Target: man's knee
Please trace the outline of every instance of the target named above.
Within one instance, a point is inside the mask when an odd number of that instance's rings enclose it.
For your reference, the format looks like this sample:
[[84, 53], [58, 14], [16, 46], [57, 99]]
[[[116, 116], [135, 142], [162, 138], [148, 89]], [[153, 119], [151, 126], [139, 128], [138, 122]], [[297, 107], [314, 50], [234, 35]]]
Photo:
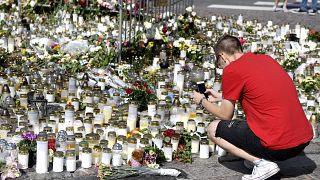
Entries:
[[221, 120], [216, 120], [212, 122], [211, 122], [208, 127], [207, 131], [209, 136], [211, 139], [214, 138], [215, 138], [217, 128], [218, 124], [220, 121]]

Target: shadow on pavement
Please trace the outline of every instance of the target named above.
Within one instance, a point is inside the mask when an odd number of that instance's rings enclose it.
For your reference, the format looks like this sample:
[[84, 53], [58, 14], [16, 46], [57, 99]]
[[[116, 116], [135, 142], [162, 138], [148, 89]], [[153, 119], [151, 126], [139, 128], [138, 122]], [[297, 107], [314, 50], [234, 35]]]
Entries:
[[[280, 168], [280, 172], [269, 179], [276, 180], [276, 179], [287, 178], [292, 178], [303, 175], [307, 174], [311, 174], [316, 168], [317, 166], [315, 162], [311, 159], [307, 157], [303, 152], [299, 156], [283, 161], [276, 162]], [[220, 160], [219, 159], [220, 164], [224, 166], [229, 169], [239, 172], [243, 174], [251, 174], [251, 170], [247, 169], [243, 164], [243, 160], [231, 161], [226, 161], [224, 159]]]

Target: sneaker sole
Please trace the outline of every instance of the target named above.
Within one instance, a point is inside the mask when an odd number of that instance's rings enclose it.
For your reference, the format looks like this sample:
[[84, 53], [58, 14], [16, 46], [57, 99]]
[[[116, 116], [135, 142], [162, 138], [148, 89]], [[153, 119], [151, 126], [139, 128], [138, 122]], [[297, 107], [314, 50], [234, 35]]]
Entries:
[[280, 171], [279, 167], [276, 168], [270, 171], [266, 174], [257, 178], [253, 178], [251, 179], [244, 177], [242, 177], [242, 180], [264, 180], [276, 174]]

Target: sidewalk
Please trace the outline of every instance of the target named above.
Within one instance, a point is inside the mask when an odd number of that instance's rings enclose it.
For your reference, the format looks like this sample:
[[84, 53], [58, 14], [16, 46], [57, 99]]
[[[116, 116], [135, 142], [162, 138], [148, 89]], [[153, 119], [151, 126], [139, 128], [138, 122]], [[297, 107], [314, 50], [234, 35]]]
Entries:
[[[208, 159], [202, 159], [195, 157], [192, 164], [187, 164], [174, 161], [170, 162], [164, 164], [163, 168], [172, 168], [181, 171], [181, 173], [177, 178], [166, 176], [142, 176], [127, 178], [124, 180], [176, 180], [174, 179], [183, 180], [187, 179], [190, 180], [236, 180], [241, 179], [243, 174], [249, 174], [252, 172], [245, 168], [241, 159], [229, 155], [218, 159], [217, 155], [213, 155]], [[298, 180], [303, 179], [303, 180], [320, 179], [320, 139], [315, 139], [304, 151], [304, 153], [296, 157], [282, 162], [277, 162], [281, 170], [278, 174], [271, 178], [272, 179]], [[62, 173], [56, 173], [52, 172], [45, 174], [37, 174], [34, 169], [29, 169], [18, 179], [23, 180], [31, 179], [34, 180], [57, 179], [90, 180], [97, 179], [97, 172], [96, 168], [85, 169], [79, 168], [76, 172], [70, 173], [65, 171]]]

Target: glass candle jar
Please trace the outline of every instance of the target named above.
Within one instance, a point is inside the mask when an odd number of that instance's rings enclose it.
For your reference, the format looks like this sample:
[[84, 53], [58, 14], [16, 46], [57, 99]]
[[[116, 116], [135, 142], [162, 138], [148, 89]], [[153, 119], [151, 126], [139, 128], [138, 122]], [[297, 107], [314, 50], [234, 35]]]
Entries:
[[120, 126], [119, 127], [117, 133], [118, 136], [127, 136], [127, 128], [126, 124], [122, 123], [118, 125]]
[[63, 170], [64, 160], [64, 156], [63, 152], [59, 151], [57, 151], [54, 153], [53, 164], [53, 172], [62, 172]]
[[150, 116], [143, 116], [140, 120], [140, 127], [141, 131], [143, 129], [148, 129], [150, 120], [151, 120]]
[[84, 140], [80, 142], [79, 145], [79, 149], [78, 153], [79, 151], [78, 158], [81, 162], [82, 160], [82, 153], [84, 148], [88, 148], [89, 146], [88, 142]]
[[157, 113], [156, 106], [156, 102], [155, 101], [151, 101], [150, 103], [149, 101], [148, 108], [148, 114], [151, 118], [152, 117]]
[[108, 133], [108, 138], [107, 136], [108, 144], [108, 148], [110, 148], [111, 149], [116, 142], [116, 132], [112, 131], [111, 131], [109, 132]]
[[209, 141], [206, 139], [201, 139], [200, 144], [200, 153], [199, 157], [202, 158], [206, 159], [209, 158]]
[[195, 120], [191, 119], [189, 119], [187, 125], [187, 132], [191, 133], [189, 132], [195, 132], [196, 130], [196, 124]]
[[73, 126], [71, 127], [66, 127], [67, 136], [68, 135], [74, 135], [74, 127]]
[[10, 125], [8, 124], [3, 124], [1, 125], [0, 126], [0, 139], [6, 139], [7, 137], [7, 133], [10, 132], [11, 128], [10, 130]]
[[68, 172], [72, 172], [76, 171], [76, 155], [75, 151], [71, 150], [67, 150], [69, 151], [66, 151], [66, 169]]
[[199, 124], [198, 122], [197, 128], [197, 132], [201, 133], [201, 134], [205, 133], [205, 123], [201, 122]]
[[92, 156], [92, 164], [95, 165], [99, 164], [101, 161], [102, 152], [102, 148], [98, 145], [96, 145], [93, 147]]
[[73, 125], [75, 118], [75, 113], [74, 106], [72, 105], [67, 105], [65, 109], [64, 116], [65, 120], [65, 124], [67, 127], [71, 126], [69, 127], [73, 126]]
[[66, 130], [65, 119], [64, 118], [60, 118], [58, 124], [58, 131], [64, 130], [65, 132]]
[[43, 135], [39, 135], [37, 139], [37, 143], [36, 160], [36, 172], [39, 173], [47, 173], [48, 171], [48, 142], [47, 137]]
[[28, 149], [24, 148], [20, 148], [22, 149], [19, 149], [18, 160], [19, 169], [27, 169], [28, 167], [29, 157], [29, 153]]
[[199, 147], [200, 141], [198, 136], [197, 135], [193, 135], [192, 137], [191, 144], [191, 153], [195, 153], [195, 154], [199, 153]]
[[172, 144], [167, 143], [165, 144], [164, 145], [163, 149], [164, 155], [165, 157], [167, 162], [171, 162], [172, 160], [173, 153]]
[[176, 122], [176, 131], [179, 132], [183, 132], [184, 128], [184, 122]]
[[155, 137], [158, 133], [159, 135], [160, 129], [160, 125], [159, 121], [152, 121], [151, 123], [150, 132], [153, 137]]
[[172, 149], [173, 153], [175, 151], [177, 151], [179, 143], [180, 135], [178, 134], [174, 134], [171, 138]]
[[92, 165], [92, 152], [91, 148], [83, 148], [82, 152], [81, 161], [82, 159], [81, 167], [84, 168], [90, 168]]
[[132, 156], [132, 152], [137, 148], [137, 140], [134, 138], [129, 138], [127, 142], [128, 142], [127, 151], [127, 161], [128, 161], [130, 160]]
[[153, 139], [154, 144], [160, 149], [162, 149], [163, 143], [163, 136], [161, 134], [157, 134]]
[[102, 151], [101, 163], [107, 166], [110, 166], [111, 163], [112, 153], [110, 148], [104, 148]]
[[90, 119], [85, 119], [84, 121], [85, 133], [88, 134], [92, 133], [93, 131], [93, 127], [92, 120]]
[[113, 154], [112, 155], [112, 166], [118, 167], [116, 166], [121, 166], [123, 162], [122, 155], [123, 148], [121, 144], [117, 143], [113, 146], [112, 150]]
[[67, 138], [67, 146], [66, 150], [75, 150], [76, 143], [75, 138], [75, 136], [73, 135], [68, 135]]
[[99, 144], [99, 139], [100, 139], [99, 135], [94, 133], [89, 133], [91, 134], [87, 134], [86, 137], [86, 141], [88, 142], [89, 148], [93, 148], [94, 146]]

